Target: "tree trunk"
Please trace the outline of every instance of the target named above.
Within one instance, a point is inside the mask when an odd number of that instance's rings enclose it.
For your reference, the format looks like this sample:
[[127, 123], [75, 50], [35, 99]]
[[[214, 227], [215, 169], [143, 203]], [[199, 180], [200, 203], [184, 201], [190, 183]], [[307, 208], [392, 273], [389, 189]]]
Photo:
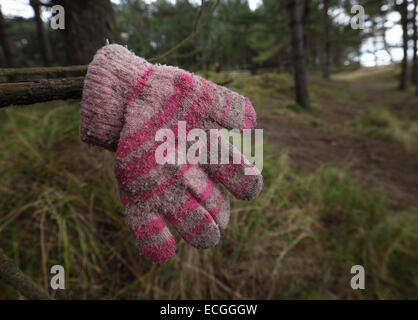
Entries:
[[307, 78], [304, 60], [303, 33], [302, 26], [299, 14], [298, 7], [298, 0], [287, 0], [286, 6], [289, 19], [289, 24], [291, 43], [291, 51], [293, 66], [294, 73], [295, 93], [295, 98], [297, 103], [301, 106], [305, 108], [309, 108], [310, 107], [308, 90], [307, 85]]
[[399, 5], [399, 9], [401, 16], [401, 21], [403, 33], [403, 54], [404, 54], [401, 66], [401, 72], [399, 86], [399, 90], [403, 90], [407, 89], [408, 85], [408, 53], [407, 55], [408, 47], [408, 12], [407, 7], [408, 5], [407, 0], [405, 0]]
[[51, 60], [52, 62], [49, 45], [46, 33], [45, 34], [44, 25], [41, 16], [40, 5], [38, 0], [30, 0], [30, 4], [33, 8], [35, 17], [34, 18], [37, 26], [37, 30], [38, 38], [40, 44], [43, 61], [43, 65], [47, 67], [51, 65]]
[[71, 64], [88, 64], [92, 59], [96, 51], [101, 47], [106, 44], [106, 39], [110, 42], [118, 42], [119, 38], [116, 31], [116, 25], [114, 12], [110, 0], [53, 0], [54, 4], [62, 5], [65, 9], [65, 32], [68, 59]]
[[412, 81], [413, 83], [418, 85], [418, 22], [417, 20], [418, 0], [414, 0], [413, 23], [413, 56], [412, 77]]
[[[305, 50], [311, 46], [309, 45], [308, 44], [308, 36], [310, 32], [311, 16], [311, 0], [304, 0], [303, 5], [302, 25], [303, 27], [303, 41]], [[312, 65], [311, 64], [309, 60], [310, 55], [308, 53], [306, 56], [306, 60], [308, 65]]]
[[0, 40], [3, 51], [4, 57], [5, 57], [6, 67], [10, 67], [10, 68], [15, 66], [15, 61], [14, 57], [12, 53], [10, 44], [5, 27], [5, 23], [4, 18], [1, 11], [1, 6], [0, 8]]
[[324, 0], [323, 3], [323, 12], [324, 34], [324, 45], [325, 43], [324, 51], [324, 55], [325, 59], [323, 67], [323, 78], [328, 79], [330, 75], [331, 55], [331, 44], [329, 28], [329, 15], [328, 17], [329, 2], [328, 0]]

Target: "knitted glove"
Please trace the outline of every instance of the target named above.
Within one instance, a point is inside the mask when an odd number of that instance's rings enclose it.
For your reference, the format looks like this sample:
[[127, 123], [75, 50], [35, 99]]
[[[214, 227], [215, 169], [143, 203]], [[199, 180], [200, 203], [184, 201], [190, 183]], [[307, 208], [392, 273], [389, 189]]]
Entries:
[[[247, 98], [178, 68], [151, 64], [119, 45], [112, 44], [99, 49], [89, 67], [85, 80], [80, 115], [80, 135], [82, 141], [116, 151], [115, 172], [126, 223], [132, 232], [143, 255], [155, 262], [168, 260], [175, 252], [175, 241], [165, 222], [170, 222], [186, 242], [200, 249], [214, 246], [219, 242], [220, 232], [226, 228], [229, 220], [229, 201], [223, 190], [223, 185], [239, 199], [252, 199], [260, 193], [263, 184], [260, 172], [220, 135], [216, 135], [220, 146], [226, 146], [230, 158], [239, 157], [240, 164], [205, 164], [157, 164], [155, 155], [157, 148], [164, 142], [155, 140], [158, 129], [171, 128], [176, 137], [170, 153], [182, 143], [191, 144], [177, 134], [178, 121], [185, 121], [186, 133], [195, 128], [200, 128], [208, 131], [220, 125], [227, 128], [253, 128], [256, 118], [255, 111]], [[252, 170], [252, 175], [245, 175], [245, 168]], [[214, 155], [208, 147], [208, 159]]]

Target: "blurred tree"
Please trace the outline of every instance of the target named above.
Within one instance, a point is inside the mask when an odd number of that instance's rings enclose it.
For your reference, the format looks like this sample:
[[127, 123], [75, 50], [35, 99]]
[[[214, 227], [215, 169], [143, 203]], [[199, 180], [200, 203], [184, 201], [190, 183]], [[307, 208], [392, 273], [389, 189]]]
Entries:
[[129, 49], [144, 57], [149, 57], [155, 55], [156, 51], [154, 47], [154, 43], [152, 42], [153, 34], [151, 25], [151, 20], [152, 16], [151, 11], [151, 7], [142, 1], [128, 0], [122, 0], [119, 6], [116, 7], [116, 19], [121, 32], [121, 39], [123, 43], [127, 45]]
[[311, 14], [312, 8], [311, 10], [312, 4], [312, 0], [304, 0], [303, 5], [302, 23], [304, 32], [304, 43], [306, 46], [307, 40], [307, 35], [309, 32], [310, 25], [311, 21]]
[[366, 20], [365, 28], [362, 39], [365, 40], [371, 40], [372, 48], [367, 51], [375, 56], [375, 61], [377, 64], [377, 52], [384, 50], [387, 54], [391, 63], [395, 63], [392, 53], [393, 45], [389, 45], [387, 39], [387, 32], [398, 22], [394, 21], [394, 16], [390, 17], [390, 16], [394, 11], [395, 5], [395, 0], [386, 0], [376, 1], [362, 0], [358, 3], [364, 7], [365, 11], [365, 22]]
[[13, 51], [13, 58], [15, 63], [15, 67], [25, 67], [42, 66], [43, 64], [40, 46], [36, 30], [36, 26], [34, 23], [33, 19], [27, 19], [20, 17], [12, 17], [6, 19], [7, 27], [7, 36]]
[[42, 54], [43, 62], [45, 66], [50, 66], [52, 61], [48, 39], [44, 29], [44, 24], [41, 17], [41, 6], [39, 0], [30, 0], [30, 4], [32, 7], [34, 11], [34, 17], [36, 24], [37, 28], [37, 32]]
[[275, 67], [279, 69], [289, 70], [290, 65], [289, 46], [289, 35], [286, 17], [286, 12], [281, 4], [281, 2], [273, 0], [263, 0], [263, 5], [254, 12], [251, 25], [247, 35], [248, 39], [248, 42], [254, 54], [251, 60], [259, 66], [268, 67]]
[[399, 83], [399, 90], [405, 90], [408, 86], [408, 0], [402, 0], [401, 4], [395, 3], [395, 7], [399, 12], [401, 16], [401, 22], [403, 34], [402, 39], [403, 53], [403, 57], [401, 65], [401, 73]]
[[418, 21], [417, 16], [418, 4], [418, 0], [414, 0], [414, 5], [412, 22], [413, 30], [413, 39], [412, 37], [413, 43], [413, 52], [412, 71], [412, 81], [414, 84], [418, 84]]
[[15, 65], [15, 59], [13, 54], [12, 53], [11, 47], [6, 29], [6, 25], [4, 19], [1, 9], [1, 5], [0, 7], [0, 40], [5, 60], [5, 66], [8, 67], [14, 67]]
[[328, 79], [330, 75], [331, 59], [331, 43], [329, 21], [328, 11], [329, 9], [329, 0], [323, 0], [323, 13], [324, 35], [324, 53], [323, 74], [324, 79]]
[[[137, 54], [146, 58], [152, 58], [160, 55], [175, 46], [194, 31], [197, 25], [207, 17], [216, 0], [204, 0], [201, 4], [187, 0], [179, 0], [174, 3], [167, 0], [160, 0], [150, 3], [140, 0], [121, 0], [119, 4], [111, 5], [109, 0], [31, 0], [33, 4], [41, 1], [42, 5], [63, 4], [66, 11], [66, 30], [53, 30], [44, 26], [44, 38], [49, 40], [50, 50], [55, 65], [88, 63], [98, 48], [105, 44], [106, 38], [113, 42], [120, 42], [126, 45]], [[193, 40], [163, 59], [162, 63], [175, 65], [195, 71], [200, 70], [215, 70], [250, 69], [253, 73], [260, 69], [268, 68], [290, 73], [293, 68], [285, 2], [274, 0], [264, 0], [256, 10], [250, 10], [247, 0], [222, 0], [209, 22]], [[388, 12], [379, 12], [382, 3], [395, 0], [374, 1], [329, 0], [328, 16], [328, 31], [332, 44], [332, 49], [327, 59], [329, 72], [358, 67], [362, 40], [368, 37], [373, 37], [382, 31], [382, 20], [378, 15], [386, 16]], [[310, 72], [323, 72], [325, 57], [324, 0], [301, 0], [299, 8], [303, 31], [305, 63]], [[18, 67], [45, 65], [45, 51], [33, 20], [14, 17], [6, 19], [9, 30], [9, 42], [16, 51], [14, 56]], [[352, 3], [360, 3], [366, 5], [367, 21], [372, 17], [372, 13], [376, 10], [376, 26], [375, 31], [354, 30], [339, 17], [349, 16]], [[120, 32], [120, 39], [118, 39], [117, 25]]]
[[295, 85], [295, 98], [297, 103], [304, 108], [309, 108], [310, 106], [308, 90], [307, 85], [307, 79], [305, 66], [304, 61], [303, 35], [301, 19], [300, 20], [298, 2], [297, 0], [286, 0], [286, 6], [287, 10], [289, 19], [289, 25], [291, 42], [294, 79]]
[[[193, 31], [195, 19], [197, 12], [197, 7], [195, 7], [187, 0], [178, 0], [175, 5], [163, 0], [158, 0], [150, 6], [153, 13], [150, 23], [153, 31], [151, 41], [149, 45], [154, 49], [157, 55], [166, 51], [172, 48], [189, 35]], [[163, 60], [165, 63], [178, 65], [183, 67], [189, 65], [197, 65], [199, 49], [198, 45], [201, 34], [193, 40], [189, 42], [178, 50], [164, 59]]]
[[64, 32], [66, 41], [68, 59], [71, 64], [86, 64], [90, 62], [97, 49], [106, 44], [106, 39], [110, 42], [119, 42], [119, 36], [116, 29], [116, 24], [114, 12], [110, 0], [52, 0], [53, 4], [62, 5], [65, 9], [65, 30], [56, 32]]
[[[260, 61], [254, 60], [254, 56], [258, 53], [252, 44], [257, 46], [256, 41], [251, 43], [253, 32], [257, 33], [255, 28], [259, 27], [260, 16], [251, 11], [246, 0], [231, 0], [222, 3], [217, 14], [210, 24], [210, 29], [201, 34], [211, 40], [212, 49], [206, 50], [205, 63], [208, 66], [212, 54], [217, 56], [217, 59], [222, 66], [238, 66], [243, 69], [254, 69], [256, 64]], [[268, 32], [264, 36], [269, 37]]]

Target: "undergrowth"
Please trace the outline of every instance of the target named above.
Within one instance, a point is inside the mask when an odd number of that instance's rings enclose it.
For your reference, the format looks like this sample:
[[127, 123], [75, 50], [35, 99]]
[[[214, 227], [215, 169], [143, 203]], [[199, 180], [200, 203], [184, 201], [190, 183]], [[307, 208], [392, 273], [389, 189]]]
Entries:
[[[265, 299], [311, 298], [337, 299], [342, 298], [368, 299], [373, 298], [418, 298], [418, 215], [408, 212], [393, 212], [386, 201], [386, 196], [365, 188], [346, 169], [327, 166], [321, 167], [309, 174], [298, 173], [290, 167], [286, 154], [273, 152], [266, 143], [263, 174], [266, 186], [258, 198], [250, 202], [232, 200], [231, 221], [217, 248], [202, 251], [192, 248], [177, 236], [177, 255], [162, 266], [154, 265], [140, 255], [123, 221], [112, 169], [114, 155], [109, 152], [84, 145], [78, 138], [78, 105], [60, 102], [53, 105], [38, 105], [0, 110], [0, 176], [0, 245], [19, 267], [45, 288], [49, 287], [49, 269], [54, 263], [65, 266], [67, 281], [65, 293], [68, 298], [121, 299], [207, 299], [246, 298]], [[366, 290], [353, 291], [350, 287], [350, 270], [353, 265], [363, 265], [366, 273]], [[17, 298], [20, 294], [0, 282], [0, 298]]]

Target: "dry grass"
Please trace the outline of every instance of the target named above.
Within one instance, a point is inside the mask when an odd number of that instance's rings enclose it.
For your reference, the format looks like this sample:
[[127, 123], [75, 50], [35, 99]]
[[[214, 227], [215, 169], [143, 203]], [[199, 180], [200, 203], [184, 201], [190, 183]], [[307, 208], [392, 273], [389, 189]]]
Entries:
[[392, 113], [389, 109], [383, 106], [379, 108], [369, 109], [365, 110], [358, 115], [356, 122], [365, 132], [379, 139], [390, 140], [401, 144], [408, 152], [412, 153], [417, 151], [418, 133], [418, 122], [413, 119], [402, 119]]
[[332, 78], [336, 80], [351, 81], [366, 77], [372, 77], [384, 75], [386, 76], [388, 73], [392, 73], [395, 72], [395, 68], [392, 64], [387, 66], [373, 67], [364, 67], [354, 71], [343, 72], [333, 75]]
[[[88, 147], [80, 142], [78, 136], [78, 105], [58, 102], [54, 104], [32, 106], [27, 108], [0, 110], [0, 133], [3, 138], [0, 142], [0, 245], [17, 264], [37, 282], [47, 288], [49, 281], [49, 268], [55, 264], [63, 264], [67, 270], [67, 298], [124, 299], [218, 299], [360, 298], [418, 298], [417, 250], [418, 215], [406, 212], [393, 212], [386, 203], [384, 196], [365, 189], [344, 168], [322, 167], [310, 174], [301, 174], [293, 170], [286, 155], [274, 153], [266, 144], [264, 171], [266, 186], [258, 199], [250, 202], [232, 201], [231, 221], [218, 248], [202, 251], [196, 250], [177, 237], [177, 256], [162, 266], [152, 264], [138, 254], [135, 244], [123, 222], [112, 170], [113, 155], [106, 151]], [[361, 292], [350, 289], [350, 267], [361, 263], [366, 269], [366, 290]], [[12, 288], [0, 283], [0, 298], [19, 298], [18, 294]]]

